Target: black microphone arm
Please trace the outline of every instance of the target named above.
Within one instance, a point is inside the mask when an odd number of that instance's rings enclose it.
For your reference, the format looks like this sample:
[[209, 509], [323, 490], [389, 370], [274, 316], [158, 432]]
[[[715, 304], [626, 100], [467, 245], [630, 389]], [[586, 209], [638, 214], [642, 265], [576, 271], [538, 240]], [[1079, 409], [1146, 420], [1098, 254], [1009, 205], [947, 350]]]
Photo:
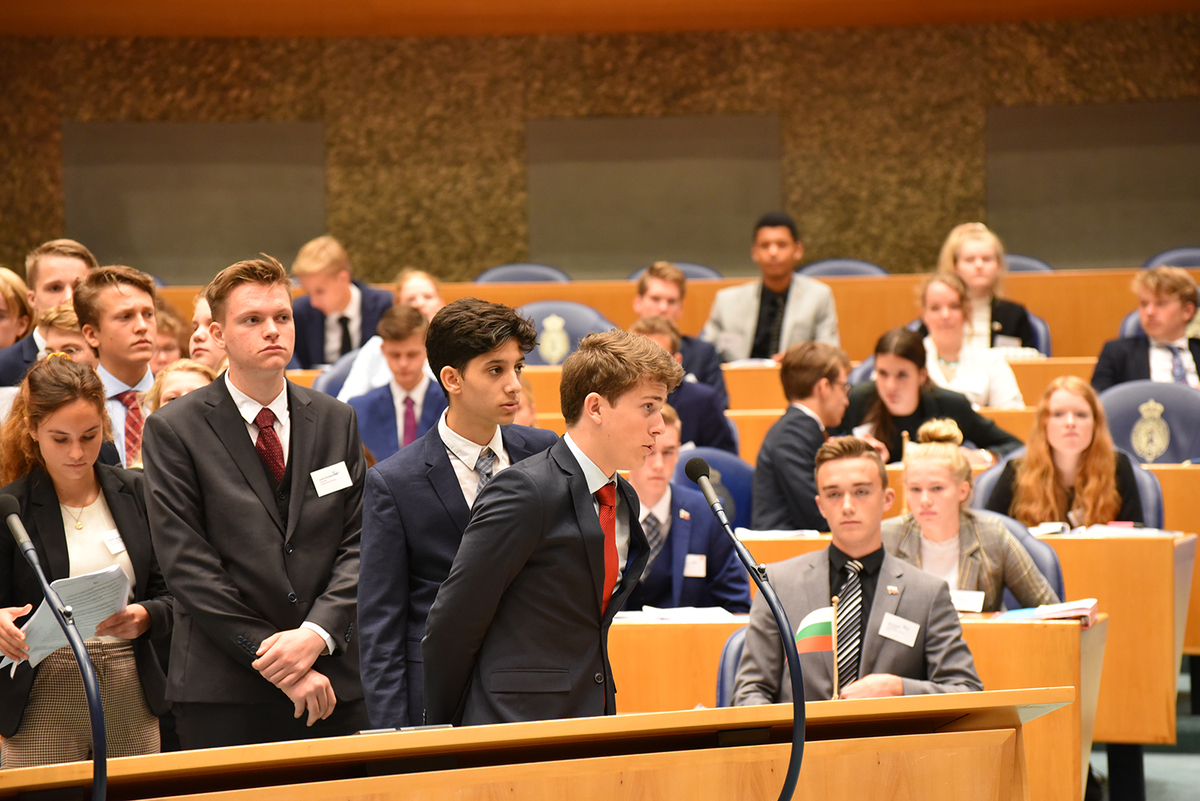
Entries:
[[85, 644], [74, 623], [72, 609], [64, 604], [61, 598], [48, 581], [40, 564], [40, 560], [19, 516], [20, 508], [19, 502], [11, 495], [0, 495], [0, 516], [4, 517], [10, 531], [38, 579], [47, 602], [64, 633], [76, 658], [82, 676], [92, 729], [93, 767], [92, 801], [103, 801], [106, 797], [107, 771], [107, 748], [103, 710], [94, 666], [87, 653]]
[[781, 634], [785, 656], [789, 668], [793, 694], [793, 718], [792, 747], [784, 783], [778, 801], [787, 801], [793, 797], [798, 780], [804, 751], [806, 717], [804, 688], [802, 671], [792, 629], [781, 603], [769, 581], [764, 565], [756, 563], [749, 551], [734, 534], [722, 504], [711, 483], [709, 466], [703, 458], [697, 457], [688, 461], [685, 467], [686, 476], [698, 485], [717, 519], [732, 542], [735, 550], [757, 585], [773, 614]]

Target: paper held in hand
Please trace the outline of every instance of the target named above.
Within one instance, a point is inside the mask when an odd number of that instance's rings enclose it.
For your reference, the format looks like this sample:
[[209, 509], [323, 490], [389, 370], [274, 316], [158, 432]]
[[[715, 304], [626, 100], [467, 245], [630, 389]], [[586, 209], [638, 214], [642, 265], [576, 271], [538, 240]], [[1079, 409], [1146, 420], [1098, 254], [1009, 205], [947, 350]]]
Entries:
[[[97, 626], [111, 616], [124, 610], [129, 592], [129, 579], [119, 565], [113, 565], [101, 570], [79, 576], [61, 579], [51, 582], [51, 586], [58, 592], [64, 604], [72, 608], [76, 628], [84, 640], [94, 636]], [[27, 658], [31, 666], [35, 666], [60, 647], [68, 645], [67, 639], [48, 605], [44, 599], [32, 616], [28, 619], [22, 628], [29, 650]], [[11, 674], [15, 674], [17, 664], [5, 656], [0, 662], [0, 669], [12, 665]]]

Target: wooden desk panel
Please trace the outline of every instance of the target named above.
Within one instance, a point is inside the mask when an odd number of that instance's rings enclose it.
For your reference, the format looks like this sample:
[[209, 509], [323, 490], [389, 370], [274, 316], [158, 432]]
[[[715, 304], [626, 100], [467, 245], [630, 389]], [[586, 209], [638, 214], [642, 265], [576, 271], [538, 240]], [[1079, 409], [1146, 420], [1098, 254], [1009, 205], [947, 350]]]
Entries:
[[1052, 380], [1061, 376], [1071, 375], [1090, 382], [1097, 359], [1095, 356], [1077, 356], [1073, 357], [1054, 357], [1042, 360], [1009, 361], [1026, 406], [1036, 407], [1043, 392]]
[[[1163, 489], [1165, 526], [1167, 530], [1194, 533], [1200, 532], [1200, 503], [1195, 502], [1200, 496], [1200, 465], [1151, 465], [1142, 465], [1155, 474]], [[1195, 561], [1183, 648], [1183, 653], [1195, 656], [1200, 655], [1200, 560]]]

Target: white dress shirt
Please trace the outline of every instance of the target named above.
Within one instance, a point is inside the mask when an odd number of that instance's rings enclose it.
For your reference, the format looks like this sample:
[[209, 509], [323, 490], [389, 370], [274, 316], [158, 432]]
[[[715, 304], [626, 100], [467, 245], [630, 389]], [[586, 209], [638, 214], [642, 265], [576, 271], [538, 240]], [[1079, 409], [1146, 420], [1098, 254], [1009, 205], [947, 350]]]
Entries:
[[[125, 406], [116, 396], [128, 390], [133, 390], [143, 395], [152, 387], [154, 378], [148, 369], [138, 383], [132, 387], [117, 379], [100, 364], [96, 371], [101, 379], [106, 395], [105, 405], [111, 421], [114, 442], [123, 467], [128, 467], [124, 439], [127, 410]], [[148, 413], [145, 406], [139, 400], [144, 420]]]
[[446, 421], [448, 409], [442, 412], [438, 422], [438, 433], [447, 449], [449, 458], [468, 508], [473, 506], [478, 490], [480, 475], [475, 469], [476, 462], [485, 449], [490, 448], [494, 454], [493, 476], [511, 465], [511, 459], [504, 448], [500, 427], [497, 425], [490, 442], [482, 446], [463, 437], [449, 427]]
[[425, 395], [429, 387], [430, 379], [423, 373], [421, 380], [411, 391], [405, 390], [393, 379], [389, 383], [392, 395], [397, 426], [398, 444], [403, 448], [405, 429], [405, 400], [411, 396], [413, 403], [414, 415], [418, 425], [422, 415]]
[[640, 507], [639, 522], [644, 523], [648, 515], [654, 514], [659, 523], [659, 528], [662, 537], [665, 542], [669, 533], [672, 520], [670, 511], [671, 507], [672, 493], [670, 483], [668, 483], [666, 490], [661, 498], [657, 503], [650, 507], [642, 503]]
[[[392, 375], [382, 351], [382, 338], [375, 334], [359, 350], [352, 362], [350, 370], [337, 396], [338, 401], [346, 402], [351, 398], [361, 396], [372, 390], [385, 385], [391, 380]], [[437, 380], [427, 360], [423, 370], [430, 380]]]
[[341, 350], [342, 336], [339, 318], [343, 316], [348, 317], [352, 343], [352, 347], [358, 347], [362, 342], [362, 313], [361, 309], [362, 295], [356, 284], [350, 283], [350, 299], [347, 306], [340, 311], [331, 313], [325, 316], [324, 356], [326, 364], [332, 364], [342, 355]]
[[974, 406], [1000, 408], [1024, 408], [1025, 403], [1011, 367], [1000, 353], [989, 348], [983, 349], [965, 340], [960, 349], [957, 365], [954, 369], [952, 377], [947, 377], [940, 363], [936, 346], [930, 336], [923, 338], [927, 356], [927, 370], [931, 381], [936, 385], [963, 394]]
[[[594, 494], [605, 484], [615, 483], [615, 476], [606, 476], [601, 470], [574, 442], [569, 433], [564, 435], [565, 442], [583, 471], [589, 493], [592, 497], [593, 506], [598, 516], [599, 503]], [[613, 592], [617, 592], [627, 563], [630, 539], [629, 510], [624, 509], [625, 504], [619, 491], [616, 495], [615, 518], [615, 535], [618, 559], [618, 571]]]
[[1173, 368], [1173, 357], [1169, 345], [1178, 348], [1181, 361], [1187, 377], [1188, 386], [1196, 387], [1200, 381], [1198, 377], [1197, 368], [1186, 336], [1172, 342], [1160, 342], [1151, 340], [1149, 356], [1150, 370], [1150, 379], [1155, 382], [1168, 383], [1174, 383]]

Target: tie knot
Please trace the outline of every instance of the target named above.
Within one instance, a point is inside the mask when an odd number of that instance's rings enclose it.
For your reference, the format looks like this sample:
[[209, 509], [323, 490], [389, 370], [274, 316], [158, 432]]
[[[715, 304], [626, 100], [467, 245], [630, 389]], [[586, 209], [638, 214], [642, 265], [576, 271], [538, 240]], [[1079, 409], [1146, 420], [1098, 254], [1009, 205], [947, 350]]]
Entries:
[[338, 318], [339, 324], [343, 326], [348, 326], [350, 319], [348, 316], [343, 315]]
[[850, 574], [855, 575], [859, 574], [864, 568], [863, 564], [858, 560], [851, 559], [847, 562], [845, 568]]
[[139, 408], [137, 395], [139, 394], [134, 390], [127, 390], [115, 395], [116, 399], [122, 403], [127, 409], [135, 409]]
[[273, 412], [268, 407], [263, 407], [257, 415], [255, 419], [255, 424], [261, 429], [269, 428], [274, 425], [276, 418]]
[[490, 448], [486, 448], [481, 453], [476, 462], [475, 470], [484, 475], [491, 476], [493, 472], [495, 458], [495, 454]]
[[405, 408], [409, 410], [414, 409], [415, 405], [415, 402], [411, 395], [404, 397], [404, 402]]
[[595, 496], [601, 506], [615, 507], [616, 493], [616, 489], [615, 484], [609, 482], [596, 491]]

